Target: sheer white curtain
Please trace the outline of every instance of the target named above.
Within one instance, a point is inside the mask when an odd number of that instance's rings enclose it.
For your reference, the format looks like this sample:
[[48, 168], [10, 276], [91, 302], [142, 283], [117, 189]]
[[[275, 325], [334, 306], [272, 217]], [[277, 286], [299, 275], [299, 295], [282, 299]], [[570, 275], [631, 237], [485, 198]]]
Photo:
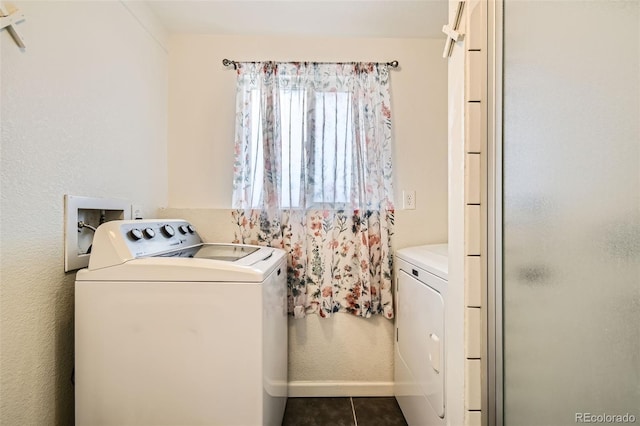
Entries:
[[347, 312], [366, 317], [380, 313], [393, 318], [391, 295], [391, 243], [393, 212], [391, 122], [388, 65], [372, 63], [350, 63], [346, 64], [257, 62], [238, 64], [233, 205], [237, 222], [237, 242], [272, 245], [287, 250], [290, 311], [297, 317], [314, 312], [326, 317], [335, 312]]

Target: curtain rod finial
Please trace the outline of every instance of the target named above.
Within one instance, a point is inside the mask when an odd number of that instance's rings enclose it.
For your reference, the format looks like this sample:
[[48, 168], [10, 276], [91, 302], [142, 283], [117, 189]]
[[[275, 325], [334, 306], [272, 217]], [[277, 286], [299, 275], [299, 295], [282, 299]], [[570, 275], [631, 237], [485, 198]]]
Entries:
[[235, 70], [236, 68], [237, 70], [237, 65], [235, 61], [229, 60], [225, 58], [222, 61], [223, 66], [227, 67], [229, 66], [233, 66]]

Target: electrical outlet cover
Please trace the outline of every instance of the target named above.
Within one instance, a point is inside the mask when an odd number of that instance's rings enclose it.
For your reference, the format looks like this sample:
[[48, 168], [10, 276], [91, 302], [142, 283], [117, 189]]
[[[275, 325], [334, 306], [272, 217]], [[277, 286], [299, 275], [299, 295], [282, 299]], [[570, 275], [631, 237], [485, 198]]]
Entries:
[[407, 210], [411, 210], [416, 208], [416, 192], [413, 190], [404, 190], [403, 193], [403, 208]]

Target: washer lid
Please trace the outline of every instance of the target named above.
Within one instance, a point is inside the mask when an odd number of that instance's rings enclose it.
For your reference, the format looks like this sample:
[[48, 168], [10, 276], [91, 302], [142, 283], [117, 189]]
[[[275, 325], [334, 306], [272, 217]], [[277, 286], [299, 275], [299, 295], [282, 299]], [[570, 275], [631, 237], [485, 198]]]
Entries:
[[448, 279], [448, 244], [438, 244], [410, 247], [397, 250], [395, 255], [400, 259], [406, 261], [446, 280]]
[[251, 256], [250, 260], [254, 258], [253, 254], [261, 249], [257, 246], [233, 244], [205, 244], [199, 245], [157, 254], [153, 257], [173, 257], [196, 258], [227, 261], [232, 262], [236, 262], [249, 256]]
[[120, 264], [93, 270], [84, 268], [76, 273], [76, 282], [90, 281], [95, 282], [218, 282], [259, 283], [264, 281], [274, 270], [278, 269], [279, 274], [286, 274], [286, 270], [280, 266], [284, 260], [285, 252], [279, 249], [265, 247], [243, 246], [257, 249], [252, 253], [234, 261], [200, 257], [178, 256], [158, 256], [139, 258], [128, 260]]
[[115, 220], [100, 225], [95, 232], [91, 257], [87, 268], [79, 271], [76, 276], [76, 281], [134, 281], [157, 282], [180, 281], [215, 282], [261, 282], [273, 271], [284, 256], [284, 251], [275, 248], [234, 244], [222, 244], [204, 243], [192, 225], [182, 219], [148, 219], [128, 221]]

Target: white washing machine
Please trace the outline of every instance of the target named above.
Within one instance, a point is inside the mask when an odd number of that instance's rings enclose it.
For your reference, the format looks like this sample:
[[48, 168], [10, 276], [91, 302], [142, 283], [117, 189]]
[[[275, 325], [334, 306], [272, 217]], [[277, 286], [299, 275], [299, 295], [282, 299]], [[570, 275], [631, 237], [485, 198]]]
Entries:
[[394, 393], [409, 426], [439, 426], [445, 424], [446, 409], [444, 400], [446, 383], [445, 370], [445, 313], [448, 272], [448, 244], [438, 244], [406, 248], [397, 251], [395, 260], [396, 274], [395, 298], [396, 302], [396, 338], [394, 359], [395, 363], [394, 369], [395, 377]]
[[281, 250], [256, 246], [203, 243], [191, 224], [181, 220], [108, 221], [96, 230], [88, 269], [78, 270], [75, 286], [75, 401], [76, 425], [132, 425], [139, 426], [182, 425], [228, 425], [251, 426], [281, 424], [287, 397], [287, 317], [285, 252]]

